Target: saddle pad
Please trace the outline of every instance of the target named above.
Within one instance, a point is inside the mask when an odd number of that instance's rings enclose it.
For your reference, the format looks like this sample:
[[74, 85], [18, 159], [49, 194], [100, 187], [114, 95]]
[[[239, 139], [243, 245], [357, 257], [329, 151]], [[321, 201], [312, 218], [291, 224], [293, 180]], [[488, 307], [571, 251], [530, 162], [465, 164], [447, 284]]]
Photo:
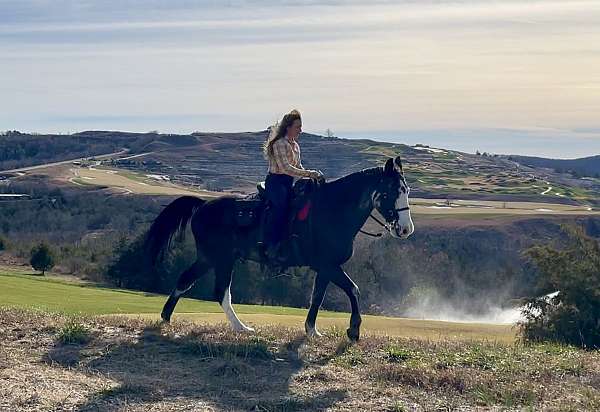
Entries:
[[296, 216], [299, 221], [304, 221], [308, 217], [312, 204], [312, 203], [309, 199], [304, 205], [298, 212]]

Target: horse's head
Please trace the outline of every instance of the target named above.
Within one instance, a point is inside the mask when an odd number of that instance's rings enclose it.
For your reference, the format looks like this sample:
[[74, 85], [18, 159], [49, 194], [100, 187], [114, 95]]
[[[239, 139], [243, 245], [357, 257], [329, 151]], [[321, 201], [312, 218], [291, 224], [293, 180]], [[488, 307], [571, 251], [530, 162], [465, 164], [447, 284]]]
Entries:
[[410, 190], [405, 180], [400, 157], [398, 155], [395, 159], [389, 158], [384, 167], [383, 174], [373, 196], [373, 205], [384, 218], [388, 224], [387, 227], [393, 237], [401, 238], [405, 239], [413, 233], [414, 227], [411, 217], [408, 199]]

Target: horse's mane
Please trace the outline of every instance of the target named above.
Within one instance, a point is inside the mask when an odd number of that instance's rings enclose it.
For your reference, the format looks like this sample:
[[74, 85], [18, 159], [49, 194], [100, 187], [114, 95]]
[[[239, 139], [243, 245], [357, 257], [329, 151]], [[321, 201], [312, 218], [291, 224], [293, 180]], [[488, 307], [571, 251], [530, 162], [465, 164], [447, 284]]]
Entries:
[[373, 168], [368, 168], [346, 175], [332, 181], [325, 183], [325, 189], [328, 190], [341, 191], [345, 192], [352, 189], [356, 189], [357, 186], [362, 186], [366, 182], [370, 181], [374, 178], [379, 178], [383, 173], [383, 167], [371, 167]]

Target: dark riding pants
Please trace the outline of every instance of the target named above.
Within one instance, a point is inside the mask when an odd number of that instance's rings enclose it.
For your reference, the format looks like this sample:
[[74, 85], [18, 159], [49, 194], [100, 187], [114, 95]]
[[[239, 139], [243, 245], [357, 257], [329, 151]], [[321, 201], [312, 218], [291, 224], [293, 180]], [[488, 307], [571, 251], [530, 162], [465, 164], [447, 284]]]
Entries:
[[266, 178], [265, 183], [265, 196], [270, 203], [270, 207], [266, 216], [265, 239], [266, 245], [272, 245], [281, 241], [285, 234], [287, 229], [287, 225], [289, 205], [291, 198], [293, 182], [294, 178], [290, 175], [269, 173]]

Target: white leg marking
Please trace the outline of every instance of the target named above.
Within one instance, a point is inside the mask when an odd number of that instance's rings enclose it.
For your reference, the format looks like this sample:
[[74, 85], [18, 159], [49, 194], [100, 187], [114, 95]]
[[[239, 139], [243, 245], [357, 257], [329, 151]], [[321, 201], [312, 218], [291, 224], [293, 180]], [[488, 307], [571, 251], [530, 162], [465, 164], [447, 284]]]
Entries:
[[306, 333], [308, 337], [320, 337], [323, 335], [317, 330], [316, 325], [312, 327], [306, 327]]
[[172, 293], [173, 297], [177, 298], [184, 294], [189, 288], [185, 290], [180, 290], [176, 288], [175, 288], [173, 292]]
[[225, 292], [223, 299], [221, 303], [222, 308], [232, 327], [235, 331], [244, 332], [252, 332], [255, 330], [243, 324], [236, 314], [231, 304], [231, 298], [230, 287], [228, 287]]
[[183, 290], [176, 288], [173, 290], [172, 295], [176, 298], [180, 297], [182, 295], [191, 289], [193, 285], [193, 283], [185, 289]]

